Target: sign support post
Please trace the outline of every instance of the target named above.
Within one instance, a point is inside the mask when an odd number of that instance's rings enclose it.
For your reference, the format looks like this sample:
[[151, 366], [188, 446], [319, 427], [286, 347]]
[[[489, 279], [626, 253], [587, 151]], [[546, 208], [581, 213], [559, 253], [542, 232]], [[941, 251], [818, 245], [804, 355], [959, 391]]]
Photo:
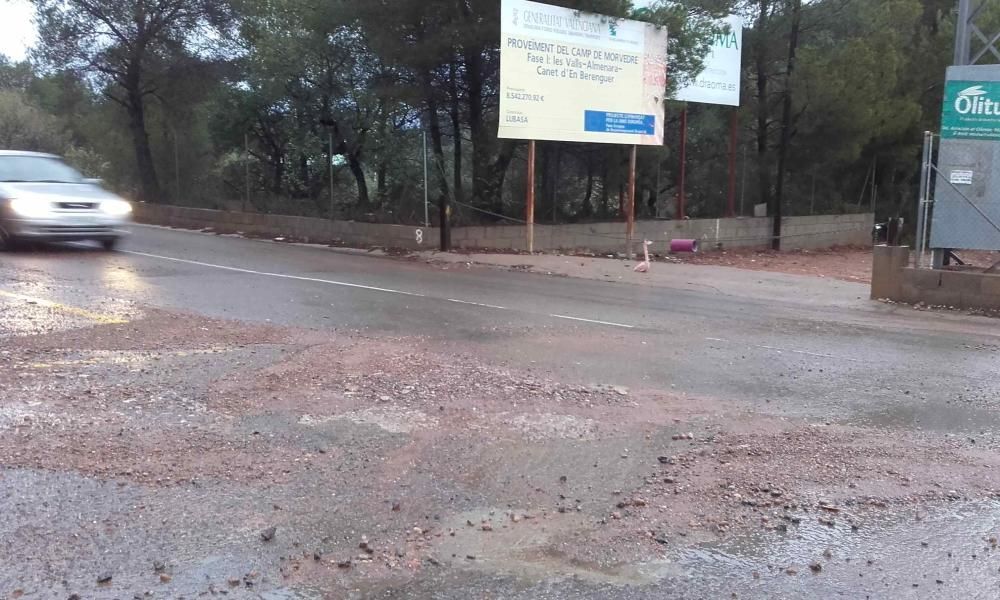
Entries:
[[627, 256], [630, 261], [634, 257], [633, 248], [634, 226], [635, 220], [635, 202], [637, 159], [637, 145], [632, 145], [630, 153], [628, 188], [628, 194], [626, 212], [626, 234]]
[[527, 248], [529, 253], [534, 253], [535, 188], [535, 173], [536, 151], [536, 144], [535, 140], [529, 140], [528, 145], [527, 167], [526, 174], [526, 184], [527, 188], [526, 197], [526, 228]]
[[735, 209], [736, 185], [736, 161], [738, 130], [738, 111], [734, 109], [731, 113], [730, 135], [728, 169], [728, 188], [726, 216], [732, 218], [736, 216]]
[[687, 135], [687, 109], [686, 107], [681, 111], [680, 130], [680, 156], [678, 192], [677, 200], [676, 219], [681, 220], [685, 219], [686, 213], [686, 199], [685, 195], [686, 175], [686, 157]]

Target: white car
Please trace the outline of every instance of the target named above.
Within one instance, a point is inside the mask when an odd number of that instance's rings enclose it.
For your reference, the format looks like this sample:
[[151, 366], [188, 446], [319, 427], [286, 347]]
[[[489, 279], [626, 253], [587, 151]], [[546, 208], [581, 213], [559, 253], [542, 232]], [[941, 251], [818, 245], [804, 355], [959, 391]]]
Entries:
[[9, 248], [19, 243], [33, 241], [45, 242], [93, 240], [98, 242], [107, 250], [113, 250], [121, 238], [128, 234], [125, 227], [131, 220], [131, 204], [101, 187], [99, 181], [87, 179], [57, 156], [39, 153], [16, 151], [0, 151], [0, 245]]

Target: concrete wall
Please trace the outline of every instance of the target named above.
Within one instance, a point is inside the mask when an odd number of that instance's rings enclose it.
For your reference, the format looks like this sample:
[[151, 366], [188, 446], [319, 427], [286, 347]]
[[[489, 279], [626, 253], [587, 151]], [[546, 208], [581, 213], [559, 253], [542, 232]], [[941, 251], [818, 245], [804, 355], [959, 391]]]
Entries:
[[872, 299], [886, 299], [914, 304], [921, 303], [932, 306], [946, 306], [967, 309], [1000, 310], [1000, 275], [942, 270], [918, 269], [908, 267], [909, 249], [904, 247], [877, 246], [873, 252]]
[[[635, 225], [635, 247], [638, 251], [643, 238], [657, 242], [657, 250], [662, 251], [663, 244], [671, 239], [699, 239], [703, 249], [746, 247], [764, 247], [770, 244], [771, 218], [736, 218], [672, 221], [637, 221]], [[843, 245], [870, 245], [873, 222], [873, 214], [850, 214], [785, 218], [783, 222], [783, 247], [787, 249], [812, 249]], [[625, 244], [625, 224], [621, 222], [562, 225], [535, 225], [535, 249], [539, 251], [572, 250], [587, 250], [599, 253], [623, 252]], [[504, 249], [525, 250], [527, 246], [524, 225], [455, 228], [452, 233], [453, 247], [471, 249]]]
[[[340, 243], [352, 246], [377, 246], [415, 250], [437, 248], [439, 237], [436, 229], [394, 225], [376, 224], [279, 215], [234, 212], [163, 205], [136, 203], [134, 216], [137, 222], [172, 227], [191, 229], [211, 228], [220, 233], [242, 233], [253, 236], [275, 237], [282, 236], [299, 241], [314, 243]], [[422, 230], [423, 242], [417, 243], [417, 230]]]

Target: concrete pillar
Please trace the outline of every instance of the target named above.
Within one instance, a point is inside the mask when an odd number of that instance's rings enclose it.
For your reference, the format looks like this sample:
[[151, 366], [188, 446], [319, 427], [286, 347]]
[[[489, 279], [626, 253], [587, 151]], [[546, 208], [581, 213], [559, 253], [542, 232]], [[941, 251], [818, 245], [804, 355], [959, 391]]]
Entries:
[[880, 245], [873, 248], [873, 264], [871, 288], [871, 299], [880, 299], [884, 298], [898, 300], [901, 296], [903, 277], [903, 269], [908, 266], [910, 251], [909, 247], [903, 246], [888, 246]]

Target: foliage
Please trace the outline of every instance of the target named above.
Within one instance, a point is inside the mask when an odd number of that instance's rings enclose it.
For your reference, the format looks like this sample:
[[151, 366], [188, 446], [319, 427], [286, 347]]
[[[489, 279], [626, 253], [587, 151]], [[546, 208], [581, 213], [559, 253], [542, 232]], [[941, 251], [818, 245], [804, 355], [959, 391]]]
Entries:
[[[524, 216], [525, 143], [498, 139], [499, 0], [34, 0], [42, 39], [29, 64], [0, 60], [0, 145], [28, 146], [64, 153], [71, 161], [132, 197], [185, 204], [400, 222], [423, 222], [423, 135], [427, 138], [430, 202], [452, 201], [458, 223]], [[780, 184], [786, 214], [854, 210], [869, 201], [875, 185], [879, 212], [905, 215], [911, 211], [922, 130], [937, 128], [944, 67], [951, 61], [954, 21], [952, 0], [812, 0], [801, 3], [801, 25], [793, 74], [786, 80], [791, 0], [661, 0], [639, 9], [628, 0], [553, 0], [564, 7], [655, 22], [670, 31], [671, 87], [696, 74], [722, 15], [734, 11], [745, 17], [743, 106], [738, 110], [738, 201], [746, 214], [755, 203], [773, 201]], [[668, 102], [665, 147], [639, 149], [638, 215], [671, 217], [678, 188], [679, 113], [688, 108], [687, 207], [691, 217], [721, 217], [726, 207], [730, 108]], [[619, 217], [627, 176], [628, 152], [614, 145], [538, 143], [538, 217], [547, 222]], [[783, 178], [777, 177], [778, 156], [786, 156]], [[783, 129], [785, 97], [791, 106]]]

